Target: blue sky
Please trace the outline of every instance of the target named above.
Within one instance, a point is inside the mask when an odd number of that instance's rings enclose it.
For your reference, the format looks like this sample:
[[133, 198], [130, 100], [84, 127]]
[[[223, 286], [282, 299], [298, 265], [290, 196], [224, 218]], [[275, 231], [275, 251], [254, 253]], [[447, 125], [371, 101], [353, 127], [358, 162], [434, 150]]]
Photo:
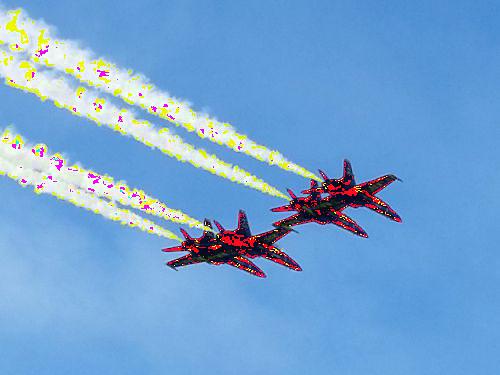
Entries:
[[[441, 2], [263, 1], [125, 1], [47, 2], [5, 1], [6, 7], [24, 7], [31, 16], [56, 26], [61, 37], [78, 40], [98, 54], [143, 73], [160, 87], [206, 111], [311, 170], [322, 168], [332, 176], [340, 175], [343, 157], [351, 160], [358, 182], [392, 172], [404, 180], [380, 193], [404, 219], [401, 225], [362, 209], [347, 211], [371, 236], [367, 239], [357, 238], [334, 227], [305, 226], [279, 243], [305, 270], [298, 274], [263, 260], [257, 262], [269, 276], [263, 281], [227, 267], [194, 266], [174, 272], [163, 265], [170, 257], [159, 250], [174, 243], [119, 225], [47, 196], [38, 196], [7, 179], [0, 179], [0, 259], [0, 373], [5, 374], [235, 374], [267, 373], [278, 374], [496, 374], [499, 368], [500, 308], [496, 209], [500, 177], [498, 170], [500, 55], [499, 2], [445, 1]], [[197, 218], [214, 217], [229, 228], [235, 226], [237, 209], [246, 209], [254, 232], [265, 231], [279, 216], [268, 210], [283, 201], [221, 179], [174, 160], [23, 93], [1, 85], [0, 124], [11, 124], [32, 142], [43, 142], [87, 167], [121, 178]], [[299, 190], [309, 181], [201, 140], [176, 128], [185, 139], [251, 171], [277, 187]]]

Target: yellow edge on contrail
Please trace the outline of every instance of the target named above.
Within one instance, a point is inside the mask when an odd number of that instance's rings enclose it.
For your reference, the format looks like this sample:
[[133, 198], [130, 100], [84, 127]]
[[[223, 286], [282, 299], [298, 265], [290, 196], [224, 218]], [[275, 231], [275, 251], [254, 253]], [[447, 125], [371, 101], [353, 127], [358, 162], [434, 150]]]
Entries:
[[21, 135], [12, 133], [6, 129], [0, 137], [0, 147], [3, 147], [3, 157], [10, 156], [27, 166], [35, 167], [45, 173], [49, 173], [64, 181], [93, 194], [113, 201], [117, 201], [126, 206], [132, 207], [141, 211], [164, 219], [202, 229], [208, 229], [199, 221], [188, 216], [181, 211], [169, 208], [162, 202], [147, 195], [144, 191], [128, 187], [126, 183], [121, 181], [117, 183], [112, 177], [87, 170], [77, 165], [68, 166], [67, 162], [60, 153], [49, 154], [46, 144], [39, 144], [32, 147], [27, 146]]
[[119, 208], [112, 202], [108, 202], [85, 192], [77, 188], [39, 172], [20, 165], [15, 165], [5, 159], [0, 154], [0, 175], [5, 175], [16, 181], [22, 186], [32, 185], [36, 194], [40, 194], [44, 193], [53, 195], [59, 199], [70, 203], [78, 207], [81, 207], [100, 215], [108, 219], [119, 222], [124, 225], [166, 238], [181, 241], [180, 238], [170, 231], [128, 210]]
[[157, 130], [150, 122], [143, 120], [138, 120], [129, 112], [125, 109], [120, 109], [84, 87], [74, 89], [62, 77], [52, 77], [48, 71], [38, 71], [29, 61], [17, 59], [10, 53], [0, 48], [1, 55], [0, 64], [0, 75], [6, 79], [5, 84], [35, 94], [43, 101], [49, 99], [58, 107], [64, 108], [73, 114], [86, 117], [99, 125], [103, 124], [123, 135], [131, 135], [140, 142], [150, 147], [158, 148], [164, 153], [181, 161], [186, 162], [234, 182], [253, 188], [262, 192], [288, 200], [286, 196], [278, 190], [255, 176], [244, 170], [223, 161], [201, 149], [197, 149], [185, 142], [177, 135], [171, 133], [168, 129], [164, 128]]
[[244, 153], [259, 160], [307, 178], [320, 180], [320, 178], [306, 169], [288, 160], [279, 152], [258, 144], [244, 135], [239, 133], [228, 123], [222, 123], [204, 114], [200, 114], [191, 109], [188, 103], [172, 97], [152, 84], [143, 76], [135, 74], [130, 70], [123, 69], [110, 62], [100, 58], [93, 58], [92, 53], [81, 49], [74, 42], [54, 39], [45, 25], [30, 19], [19, 9], [2, 14], [0, 21], [6, 25], [5, 31], [0, 30], [0, 37], [9, 41], [11, 51], [27, 51], [31, 59], [36, 62], [69, 74], [81, 81], [121, 98], [128, 103], [139, 106], [150, 113], [186, 129], [191, 132], [195, 131], [198, 136], [218, 144], [227, 146], [237, 152]]

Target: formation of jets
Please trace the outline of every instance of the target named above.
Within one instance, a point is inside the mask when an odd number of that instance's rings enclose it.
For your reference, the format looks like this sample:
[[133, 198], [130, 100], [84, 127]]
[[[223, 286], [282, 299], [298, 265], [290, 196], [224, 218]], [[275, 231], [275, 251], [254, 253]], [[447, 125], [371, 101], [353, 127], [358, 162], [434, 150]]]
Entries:
[[[238, 226], [234, 231], [226, 230], [220, 223], [214, 221], [219, 233], [209, 230], [205, 230], [200, 238], [192, 238], [185, 230], [180, 229], [185, 239], [179, 246], [163, 249], [164, 252], [173, 252], [186, 251], [190, 253], [168, 262], [167, 265], [175, 270], [179, 267], [204, 262], [214, 265], [226, 264], [237, 268], [259, 277], [266, 277], [265, 273], [250, 260], [257, 257], [261, 257], [277, 263], [296, 271], [302, 271], [301, 267], [288, 255], [274, 245], [277, 241], [293, 231], [293, 227], [304, 223], [315, 222], [322, 225], [329, 224], [334, 224], [356, 235], [367, 238], [367, 233], [352, 219], [345, 215], [342, 211], [349, 207], [355, 208], [366, 207], [395, 221], [402, 222], [401, 218], [390, 206], [375, 195], [390, 184], [399, 179], [393, 175], [387, 175], [356, 185], [350, 162], [344, 159], [344, 169], [343, 176], [338, 179], [330, 179], [321, 169], [319, 172], [324, 181], [321, 184], [311, 179], [310, 188], [301, 192], [307, 196], [297, 197], [293, 191], [287, 190], [291, 198], [289, 204], [270, 209], [274, 212], [297, 212], [291, 216], [273, 223], [274, 229], [252, 236], [245, 211], [240, 210], [238, 217]], [[212, 230], [212, 222], [205, 218], [204, 225]]]

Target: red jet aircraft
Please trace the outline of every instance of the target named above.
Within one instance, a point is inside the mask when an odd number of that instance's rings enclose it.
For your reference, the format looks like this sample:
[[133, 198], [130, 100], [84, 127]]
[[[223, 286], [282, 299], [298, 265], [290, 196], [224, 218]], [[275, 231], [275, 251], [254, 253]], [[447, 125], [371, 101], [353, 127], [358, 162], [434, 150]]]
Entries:
[[270, 211], [277, 212], [281, 212], [296, 211], [297, 213], [289, 217], [272, 224], [278, 228], [282, 226], [287, 227], [311, 222], [315, 222], [322, 225], [329, 224], [334, 224], [362, 237], [368, 237], [367, 233], [353, 220], [341, 212], [347, 205], [331, 197], [321, 198], [321, 193], [315, 189], [319, 186], [316, 181], [312, 180], [311, 183], [310, 195], [303, 197], [297, 197], [289, 188], [287, 190], [292, 199], [288, 205], [274, 208]]
[[[252, 262], [245, 257], [241, 250], [234, 248], [222, 248], [221, 243], [212, 231], [206, 230], [200, 238], [192, 238], [185, 230], [180, 229], [185, 239], [180, 246], [172, 247], [161, 250], [167, 252], [189, 251], [191, 253], [184, 256], [168, 262], [166, 265], [177, 271], [175, 268], [203, 262], [215, 265], [227, 264], [250, 273], [259, 277], [266, 277], [265, 273]], [[207, 227], [212, 228], [210, 221], [206, 218], [203, 224]]]
[[229, 250], [235, 248], [244, 253], [246, 257], [251, 258], [262, 257], [296, 271], [302, 271], [301, 267], [289, 256], [273, 245], [278, 241], [293, 230], [285, 226], [278, 227], [269, 231], [252, 236], [246, 215], [244, 211], [240, 209], [238, 217], [238, 227], [232, 231], [224, 229], [221, 224], [214, 220], [215, 224], [220, 232], [215, 236], [220, 242], [220, 248]]
[[344, 161], [344, 170], [343, 177], [339, 179], [330, 179], [323, 171], [319, 171], [324, 181], [321, 187], [317, 187], [316, 181], [312, 180], [310, 189], [303, 191], [303, 193], [329, 193], [328, 198], [350, 207], [356, 208], [361, 207], [366, 207], [395, 221], [399, 222], [403, 221], [400, 217], [390, 206], [374, 195], [396, 180], [402, 181], [394, 175], [391, 174], [380, 177], [373, 180], [356, 185], [350, 162], [346, 158]]
[[[220, 233], [216, 235], [210, 231], [205, 231], [201, 237], [196, 239], [190, 237], [188, 233], [180, 229], [186, 240], [179, 246], [163, 249], [164, 252], [190, 251], [190, 254], [168, 262], [168, 266], [174, 269], [178, 267], [204, 262], [215, 265], [227, 264], [259, 277], [267, 277], [263, 271], [247, 258], [263, 257], [300, 272], [300, 266], [286, 254], [272, 245], [291, 231], [289, 228], [277, 228], [259, 235], [251, 236], [245, 212], [240, 211], [239, 215], [238, 228], [234, 231], [225, 231], [217, 221], [216, 223]], [[204, 225], [211, 228], [210, 220], [205, 219]]]

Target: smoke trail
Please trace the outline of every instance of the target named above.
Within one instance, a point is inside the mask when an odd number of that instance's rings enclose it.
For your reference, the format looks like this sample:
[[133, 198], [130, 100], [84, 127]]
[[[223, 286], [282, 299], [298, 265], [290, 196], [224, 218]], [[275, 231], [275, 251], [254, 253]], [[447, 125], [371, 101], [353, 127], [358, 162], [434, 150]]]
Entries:
[[116, 183], [112, 177], [87, 170], [77, 165], [70, 166], [60, 153], [50, 155], [47, 146], [43, 144], [36, 145], [31, 148], [25, 145], [23, 138], [19, 135], [15, 135], [6, 130], [0, 138], [0, 146], [3, 158], [12, 161], [11, 158], [25, 166], [53, 176], [82, 190], [112, 201], [117, 201], [123, 205], [135, 208], [152, 215], [200, 229], [206, 229], [203, 224], [180, 211], [169, 208], [163, 203], [156, 199], [149, 196], [141, 190], [129, 188], [125, 182]]
[[73, 89], [66, 80], [59, 76], [55, 76], [49, 71], [38, 71], [33, 64], [25, 60], [19, 60], [11, 54], [0, 48], [0, 76], [4, 76], [7, 85], [35, 94], [43, 100], [49, 99], [58, 107], [67, 109], [73, 114], [86, 117], [99, 125], [103, 124], [124, 135], [131, 135], [138, 141], [153, 148], [157, 148], [166, 154], [222, 177], [277, 197], [288, 199], [283, 193], [246, 171], [223, 161], [201, 149], [197, 149], [185, 142], [178, 136], [173, 134], [166, 127], [158, 130], [150, 122], [143, 120], [137, 120], [133, 115], [125, 109], [120, 109], [103, 98], [98, 96], [91, 90], [81, 87]]
[[18, 164], [15, 164], [3, 157], [3, 147], [0, 151], [0, 175], [6, 175], [10, 178], [17, 181], [21, 186], [32, 185], [36, 194], [44, 193], [53, 195], [60, 199], [71, 203], [76, 206], [81, 207], [114, 221], [119, 221], [122, 225], [126, 225], [130, 227], [136, 227], [141, 230], [150, 233], [166, 238], [181, 241], [175, 234], [138, 215], [127, 210], [118, 208], [111, 202], [107, 202], [97, 197], [91, 195], [62, 181], [58, 181], [51, 175], [47, 176], [40, 172]]
[[195, 132], [200, 137], [230, 148], [237, 152], [244, 153], [259, 160], [305, 177], [320, 180], [315, 174], [285, 158], [281, 153], [275, 150], [270, 150], [239, 133], [229, 124], [220, 122], [203, 113], [196, 113], [187, 102], [172, 97], [149, 82], [147, 78], [119, 67], [101, 58], [96, 58], [91, 51], [81, 49], [74, 41], [54, 39], [49, 29], [45, 24], [32, 20], [18, 10], [6, 13], [0, 11], [0, 25], [9, 23], [10, 27], [0, 31], [0, 38], [9, 42], [12, 51], [26, 51], [32, 60], [71, 75], [81, 81], [121, 98], [130, 104], [142, 107], [150, 113], [183, 127], [191, 132]]

